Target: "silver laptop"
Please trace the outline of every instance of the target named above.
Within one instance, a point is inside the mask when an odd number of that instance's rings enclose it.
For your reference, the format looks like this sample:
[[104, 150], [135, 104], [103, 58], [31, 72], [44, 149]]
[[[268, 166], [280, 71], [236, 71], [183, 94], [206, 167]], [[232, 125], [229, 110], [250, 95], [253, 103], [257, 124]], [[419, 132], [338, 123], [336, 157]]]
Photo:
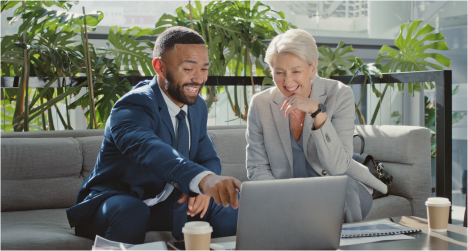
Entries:
[[264, 181], [249, 181], [242, 184], [238, 217], [236, 245], [236, 250], [264, 250], [337, 249], [339, 246], [341, 229], [343, 221], [347, 182], [347, 176], [302, 178]]

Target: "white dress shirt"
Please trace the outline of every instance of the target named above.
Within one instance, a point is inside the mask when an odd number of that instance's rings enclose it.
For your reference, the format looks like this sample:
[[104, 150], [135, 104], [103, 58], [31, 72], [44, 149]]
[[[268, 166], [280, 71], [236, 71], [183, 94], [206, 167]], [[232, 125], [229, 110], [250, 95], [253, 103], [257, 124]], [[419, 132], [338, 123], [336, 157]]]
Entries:
[[[161, 93], [168, 108], [169, 114], [174, 128], [175, 138], [176, 143], [178, 139], [178, 125], [179, 121], [176, 117], [180, 111], [180, 110], [184, 110], [187, 114], [186, 118], [187, 128], [188, 128], [189, 142], [191, 142], [190, 126], [188, 116], [188, 107], [185, 103], [182, 108], [180, 108], [168, 98], [158, 84]], [[167, 183], [164, 188], [163, 191], [154, 198], [151, 198], [143, 201], [149, 206], [152, 206], [167, 199], [174, 189], [175, 188], [171, 185]], [[199, 188], [199, 184], [202, 179], [209, 174], [214, 173], [210, 171], [203, 171], [192, 179], [189, 185], [190, 190], [195, 193], [202, 194]], [[189, 150], [190, 148], [190, 143], [189, 144]]]

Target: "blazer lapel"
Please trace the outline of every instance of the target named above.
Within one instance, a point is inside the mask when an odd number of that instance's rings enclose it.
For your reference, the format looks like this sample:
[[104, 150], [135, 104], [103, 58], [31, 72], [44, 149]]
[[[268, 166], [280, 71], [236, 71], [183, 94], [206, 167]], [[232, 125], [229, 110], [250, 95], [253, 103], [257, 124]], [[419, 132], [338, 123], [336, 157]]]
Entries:
[[197, 152], [197, 148], [198, 144], [196, 144], [198, 137], [199, 139], [198, 131], [199, 133], [199, 128], [197, 116], [195, 109], [191, 106], [188, 106], [188, 116], [190, 127], [190, 140], [191, 138], [190, 146], [189, 159], [192, 160], [194, 159]]
[[285, 150], [291, 169], [293, 165], [293, 158], [291, 141], [289, 129], [289, 124], [288, 117], [285, 117], [285, 110], [280, 110], [281, 107], [285, 100], [284, 96], [277, 89], [275, 96], [270, 104], [275, 124], [283, 146], [284, 151]]
[[175, 144], [175, 134], [173, 126], [168, 110], [167, 106], [162, 95], [160, 91], [160, 89], [156, 80], [155, 76], [152, 81], [151, 80], [150, 85], [156, 97], [156, 101], [157, 101], [161, 119], [166, 127], [170, 133], [172, 140], [172, 145], [174, 148]]
[[[319, 75], [315, 75], [313, 82], [312, 90], [311, 92], [310, 99], [314, 100], [320, 103], [325, 103], [326, 99], [327, 99], [327, 95], [325, 92], [325, 88], [324, 84], [318, 76]], [[306, 114], [304, 122], [303, 133], [303, 148], [305, 153], [307, 153], [307, 149], [308, 143], [311, 133], [312, 123], [313, 125], [314, 119], [308, 114]]]

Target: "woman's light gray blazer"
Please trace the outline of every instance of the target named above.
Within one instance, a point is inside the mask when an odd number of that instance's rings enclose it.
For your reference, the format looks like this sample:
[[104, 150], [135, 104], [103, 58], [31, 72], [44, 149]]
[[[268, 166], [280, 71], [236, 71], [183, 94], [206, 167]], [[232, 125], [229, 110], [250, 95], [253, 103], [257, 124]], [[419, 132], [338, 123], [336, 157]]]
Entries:
[[[351, 88], [338, 81], [321, 78], [316, 75], [313, 81], [313, 86], [310, 98], [326, 105], [328, 118], [322, 127], [316, 130], [311, 130], [313, 123], [313, 118], [306, 113], [302, 134], [303, 140], [303, 149], [306, 154], [306, 158], [310, 165], [319, 175], [324, 176], [346, 175], [383, 193], [387, 193], [387, 186], [373, 176], [366, 167], [352, 159], [355, 110], [354, 96]], [[247, 157], [246, 162], [249, 180], [263, 180], [293, 178], [293, 158], [288, 117], [285, 117], [285, 110], [279, 110], [286, 99], [276, 86], [255, 95], [251, 101], [248, 114], [246, 135], [247, 143], [246, 153]]]

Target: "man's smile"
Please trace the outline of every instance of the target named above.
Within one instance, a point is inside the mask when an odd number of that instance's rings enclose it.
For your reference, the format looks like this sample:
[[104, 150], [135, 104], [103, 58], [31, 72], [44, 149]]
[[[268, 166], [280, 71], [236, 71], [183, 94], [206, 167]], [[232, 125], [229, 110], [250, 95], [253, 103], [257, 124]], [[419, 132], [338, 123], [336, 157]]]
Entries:
[[202, 85], [191, 85], [189, 86], [184, 86], [184, 89], [188, 91], [190, 95], [198, 95], [199, 90], [201, 86]]

